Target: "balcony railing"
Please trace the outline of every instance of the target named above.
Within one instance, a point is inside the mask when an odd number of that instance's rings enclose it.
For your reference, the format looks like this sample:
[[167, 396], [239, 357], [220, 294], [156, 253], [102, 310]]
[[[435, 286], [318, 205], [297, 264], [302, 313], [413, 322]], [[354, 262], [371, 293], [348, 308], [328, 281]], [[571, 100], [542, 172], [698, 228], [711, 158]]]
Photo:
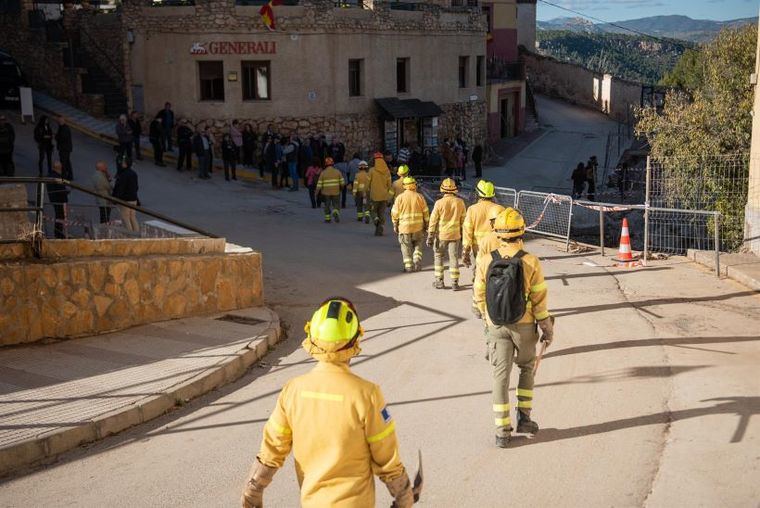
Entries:
[[487, 60], [486, 76], [489, 82], [498, 82], [520, 80], [525, 79], [525, 70], [524, 63], [519, 61], [509, 61], [496, 57], [492, 57]]

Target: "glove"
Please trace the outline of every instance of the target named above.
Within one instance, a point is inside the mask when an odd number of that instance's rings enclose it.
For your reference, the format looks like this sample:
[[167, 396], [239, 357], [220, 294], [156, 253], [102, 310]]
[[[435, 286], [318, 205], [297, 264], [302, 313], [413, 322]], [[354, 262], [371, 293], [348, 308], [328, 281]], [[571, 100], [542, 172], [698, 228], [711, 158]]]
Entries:
[[245, 486], [241, 500], [241, 504], [242, 508], [263, 508], [263, 494], [264, 490], [271, 482], [277, 468], [273, 468], [260, 463], [257, 459], [252, 468], [248, 481]]
[[553, 336], [554, 332], [553, 328], [554, 318], [550, 317], [545, 319], [538, 322], [538, 325], [542, 332], [541, 336], [540, 341], [546, 343], [547, 347], [550, 346], [553, 340]]
[[394, 224], [393, 229], [394, 233], [398, 235], [399, 233], [397, 225]]
[[432, 248], [434, 244], [434, 235], [428, 235], [426, 242], [426, 244], [427, 246]]
[[462, 262], [465, 266], [469, 268], [471, 265], [471, 251], [469, 247], [465, 248], [462, 257]]
[[414, 495], [411, 483], [405, 471], [401, 476], [387, 482], [386, 485], [391, 495], [394, 499], [394, 503], [392, 504], [392, 508], [411, 508], [415, 502]]

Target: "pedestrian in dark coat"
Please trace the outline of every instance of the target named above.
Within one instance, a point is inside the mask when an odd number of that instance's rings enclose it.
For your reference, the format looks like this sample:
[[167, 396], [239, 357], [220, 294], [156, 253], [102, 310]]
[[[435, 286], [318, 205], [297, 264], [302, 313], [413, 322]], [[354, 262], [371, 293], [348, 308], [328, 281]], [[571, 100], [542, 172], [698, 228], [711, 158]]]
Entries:
[[224, 134], [221, 144], [222, 155], [225, 179], [226, 181], [230, 181], [230, 172], [233, 180], [237, 180], [236, 175], [236, 168], [238, 149], [237, 145], [234, 142], [230, 134]]
[[571, 179], [573, 182], [573, 191], [572, 195], [573, 199], [577, 199], [581, 197], [583, 192], [586, 180], [586, 172], [584, 164], [580, 161], [577, 166], [573, 172], [572, 171]]
[[161, 118], [163, 127], [162, 140], [162, 145], [165, 151], [173, 151], [172, 142], [172, 136], [175, 123], [175, 118], [171, 103], [166, 102], [164, 108], [156, 115]]
[[472, 154], [472, 158], [475, 168], [476, 178], [482, 178], [482, 166], [483, 148], [481, 144], [477, 144], [474, 148]]
[[41, 116], [34, 130], [34, 138], [38, 146], [38, 172], [39, 176], [43, 176], [43, 162], [47, 157], [47, 173], [52, 173], [52, 167], [53, 137], [53, 132], [47, 115], [41, 115]]
[[[139, 187], [137, 174], [132, 168], [131, 160], [123, 156], [119, 160], [115, 183], [113, 189], [113, 196], [134, 206], [139, 204], [138, 192]], [[119, 205], [120, 212], [125, 228], [133, 232], [140, 232], [140, 227], [136, 217], [136, 211], [132, 208], [121, 205]]]
[[179, 151], [176, 169], [182, 172], [183, 163], [188, 171], [192, 171], [192, 161], [191, 161], [193, 150], [193, 131], [187, 124], [187, 119], [182, 119], [177, 130], [177, 143]]
[[118, 144], [118, 152], [120, 156], [126, 156], [131, 158], [132, 146], [134, 142], [134, 137], [133, 132], [126, 115], [125, 114], [121, 114], [116, 124], [115, 128]]
[[254, 160], [257, 137], [250, 123], [246, 123], [243, 128], [242, 136], [243, 148], [243, 165], [250, 168], [254, 167]]
[[163, 122], [160, 116], [156, 116], [150, 125], [149, 132], [149, 138], [153, 147], [154, 155], [154, 163], [158, 166], [165, 166], [163, 159], [163, 141], [165, 132], [164, 131]]
[[74, 180], [73, 170], [70, 157], [73, 150], [72, 134], [64, 116], [59, 116], [57, 120], [59, 125], [56, 134], [56, 142], [59, 155], [59, 159], [62, 165], [62, 178], [69, 180]]
[[[55, 238], [60, 239], [66, 238], [65, 224], [69, 190], [62, 183], [46, 183], [49, 202], [53, 205], [55, 218], [54, 225], [54, 234]], [[47, 176], [58, 179], [62, 178], [62, 166], [61, 162], [57, 161], [52, 165], [52, 170]]]
[[141, 122], [140, 113], [136, 111], [133, 111], [128, 119], [128, 123], [132, 131], [135, 151], [135, 156], [138, 161], [143, 159], [142, 155], [141, 150], [140, 138], [142, 134], [142, 126]]

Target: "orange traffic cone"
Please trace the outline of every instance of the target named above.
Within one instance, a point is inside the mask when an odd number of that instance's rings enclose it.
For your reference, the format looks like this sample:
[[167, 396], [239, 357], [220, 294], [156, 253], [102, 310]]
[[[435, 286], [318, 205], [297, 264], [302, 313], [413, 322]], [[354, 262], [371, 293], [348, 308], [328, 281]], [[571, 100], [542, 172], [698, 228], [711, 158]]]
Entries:
[[618, 254], [617, 258], [614, 259], [620, 263], [624, 263], [628, 266], [633, 266], [627, 264], [635, 261], [632, 254], [628, 222], [626, 217], [623, 221]]

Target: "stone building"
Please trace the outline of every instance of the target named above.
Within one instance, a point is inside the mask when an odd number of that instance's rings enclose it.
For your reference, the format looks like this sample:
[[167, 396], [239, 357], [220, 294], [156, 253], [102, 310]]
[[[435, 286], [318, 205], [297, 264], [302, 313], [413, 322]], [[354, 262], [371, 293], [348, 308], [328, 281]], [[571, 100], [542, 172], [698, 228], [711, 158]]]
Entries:
[[301, 136], [321, 133], [341, 139], [349, 150], [371, 151], [381, 147], [395, 151], [405, 142], [425, 148], [435, 147], [443, 138], [460, 135], [471, 145], [486, 138], [486, 42], [485, 19], [478, 7], [453, 7], [430, 3], [389, 3], [339, 4], [324, 0], [303, 0], [274, 7], [276, 30], [270, 31], [263, 25], [258, 5], [243, 5], [240, 0], [195, 0], [194, 5], [125, 0], [122, 9], [126, 90], [131, 105], [151, 116], [170, 100], [177, 115], [196, 125], [204, 123], [224, 132], [233, 119], [249, 122], [261, 133], [271, 124], [286, 134], [297, 130]]

